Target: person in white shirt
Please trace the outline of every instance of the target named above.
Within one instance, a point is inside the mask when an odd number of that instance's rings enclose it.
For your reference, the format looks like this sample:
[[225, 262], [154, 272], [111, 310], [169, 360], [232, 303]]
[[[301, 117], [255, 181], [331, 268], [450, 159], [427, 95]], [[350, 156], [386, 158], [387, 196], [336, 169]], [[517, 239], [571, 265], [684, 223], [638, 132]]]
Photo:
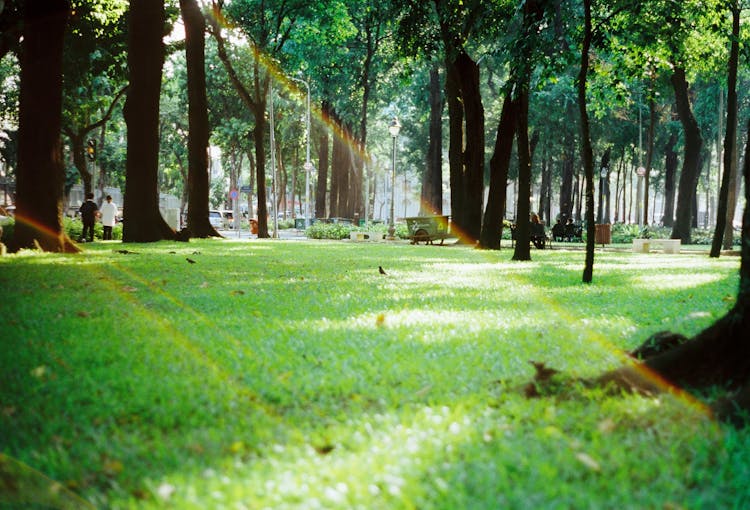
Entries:
[[106, 196], [106, 202], [102, 204], [100, 212], [101, 216], [101, 220], [103, 227], [103, 240], [112, 240], [112, 229], [115, 225], [118, 212], [117, 206], [112, 201], [112, 197], [109, 195]]

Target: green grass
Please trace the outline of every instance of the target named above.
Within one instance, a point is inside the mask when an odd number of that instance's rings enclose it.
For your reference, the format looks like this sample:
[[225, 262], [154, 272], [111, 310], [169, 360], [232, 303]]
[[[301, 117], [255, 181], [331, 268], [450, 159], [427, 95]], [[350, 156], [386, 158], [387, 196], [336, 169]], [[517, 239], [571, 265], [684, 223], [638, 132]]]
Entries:
[[580, 389], [566, 398], [525, 399], [519, 388], [534, 374], [528, 360], [541, 360], [571, 376], [591, 376], [622, 363], [622, 351], [639, 345], [649, 334], [668, 328], [692, 335], [727, 311], [737, 290], [739, 258], [710, 259], [704, 254], [665, 255], [597, 252], [593, 285], [580, 284], [584, 252], [560, 249], [532, 252], [533, 262], [510, 262], [512, 251], [489, 252], [454, 246], [433, 247], [378, 243], [209, 240], [141, 245], [114, 243], [87, 244], [79, 255], [25, 253], [0, 258], [0, 338], [0, 473], [0, 508], [133, 508], [216, 509], [309, 508], [423, 509], [506, 508], [746, 508], [750, 503], [749, 433], [711, 422], [698, 403], [676, 397], [610, 396]]

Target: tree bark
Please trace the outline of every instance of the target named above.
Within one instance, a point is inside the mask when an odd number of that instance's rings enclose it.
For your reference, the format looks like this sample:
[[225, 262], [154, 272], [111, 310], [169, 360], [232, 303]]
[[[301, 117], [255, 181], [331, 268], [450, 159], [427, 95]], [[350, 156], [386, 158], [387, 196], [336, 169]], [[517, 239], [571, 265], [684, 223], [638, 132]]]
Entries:
[[452, 224], [455, 233], [461, 240], [465, 235], [462, 229], [466, 222], [464, 205], [466, 201], [466, 191], [464, 182], [463, 163], [463, 122], [464, 110], [460, 95], [457, 72], [454, 66], [446, 58], [445, 95], [448, 107], [449, 125], [449, 144], [448, 155], [450, 178], [450, 193]]
[[675, 94], [677, 110], [683, 128], [685, 140], [684, 147], [684, 159], [680, 177], [675, 221], [672, 229], [671, 238], [680, 239], [685, 244], [691, 244], [691, 233], [692, 215], [694, 196], [700, 172], [701, 152], [703, 143], [699, 126], [692, 111], [688, 91], [689, 87], [685, 73], [685, 69], [679, 66], [675, 66], [671, 79]]
[[657, 120], [656, 104], [654, 98], [655, 91], [652, 78], [649, 93], [649, 123], [647, 133], [647, 149], [644, 181], [643, 214], [643, 224], [648, 226], [648, 212], [649, 202], [650, 180], [654, 151], [655, 136]]
[[164, 2], [151, 0], [131, 0], [128, 42], [128, 64], [130, 72], [130, 88], [124, 110], [125, 118], [128, 130], [126, 170], [126, 185], [123, 210], [125, 217], [123, 232], [123, 242], [149, 242], [175, 238], [175, 233], [162, 218], [159, 208], [158, 171], [159, 141], [159, 102], [164, 52], [163, 35], [165, 19]]
[[27, 0], [23, 15], [24, 23], [20, 62], [19, 135], [18, 150], [16, 204], [17, 208], [14, 235], [10, 248], [13, 252], [23, 248], [40, 248], [45, 251], [56, 252], [74, 252], [79, 251], [64, 233], [62, 226], [62, 205], [64, 170], [60, 137], [62, 109], [62, 71], [63, 43], [70, 5], [67, 0]]
[[584, 7], [585, 19], [580, 68], [577, 82], [579, 111], [580, 112], [581, 146], [586, 186], [585, 195], [586, 209], [585, 207], [587, 235], [585, 263], [582, 279], [584, 283], [591, 283], [593, 279], [595, 230], [594, 218], [593, 171], [594, 164], [590, 135], [589, 119], [587, 109], [586, 95], [587, 77], [589, 65], [589, 52], [592, 40], [591, 0], [584, 0]]
[[[562, 160], [562, 172], [560, 194], [560, 216], [564, 222], [573, 216], [573, 187], [575, 156], [575, 138], [573, 129], [565, 129]], [[568, 124], [571, 125], [576, 122], [572, 103], [568, 105], [566, 115]]]
[[[319, 126], [318, 159], [318, 168], [317, 185], [315, 197], [315, 212], [316, 218], [326, 218], [326, 202], [329, 161], [329, 133], [327, 127], [328, 123], [326, 122]], [[321, 106], [322, 118], [327, 121], [330, 117], [331, 111], [331, 106], [329, 102], [324, 101]]]
[[185, 29], [188, 105], [188, 178], [187, 183], [189, 208], [188, 206], [187, 227], [191, 237], [206, 238], [204, 237], [220, 236], [208, 220], [209, 204], [208, 145], [210, 136], [206, 90], [205, 61], [205, 19], [196, 0], [180, 0], [180, 6]]
[[443, 101], [440, 86], [439, 70], [436, 65], [430, 71], [429, 100], [430, 104], [429, 141], [426, 160], [426, 166], [422, 182], [420, 214], [442, 214], [442, 121]]
[[519, 166], [516, 229], [516, 242], [512, 260], [526, 261], [531, 260], [530, 249], [530, 208], [531, 174], [531, 155], [528, 134], [528, 113], [529, 95], [528, 82], [526, 81], [520, 86], [517, 98], [518, 104], [518, 119], [516, 137]]
[[677, 134], [672, 132], [665, 147], [665, 197], [664, 214], [662, 220], [664, 226], [672, 227], [674, 221], [675, 178], [676, 177], [678, 161], [678, 154], [674, 149], [677, 143]]
[[464, 224], [459, 226], [464, 233], [466, 242], [474, 243], [480, 238], [483, 204], [484, 178], [484, 158], [485, 144], [484, 125], [485, 121], [480, 89], [479, 74], [479, 67], [463, 49], [454, 61], [460, 80], [461, 97], [464, 105], [466, 135], [464, 157], [464, 184], [466, 188], [466, 194]]
[[512, 97], [512, 90], [508, 90], [504, 100], [496, 137], [493, 156], [490, 161], [490, 177], [489, 190], [480, 239], [479, 247], [487, 249], [500, 249], [503, 223], [503, 219], [505, 212], [508, 174], [512, 152], [513, 141], [518, 121], [517, 104]]
[[736, 154], [735, 150], [737, 123], [737, 79], [739, 52], [740, 18], [741, 11], [737, 1], [731, 3], [732, 21], [732, 29], [730, 53], [728, 69], [727, 116], [727, 123], [724, 141], [724, 170], [721, 182], [716, 217], [716, 224], [710, 253], [710, 257], [719, 257], [727, 228], [731, 231], [733, 227], [728, 211], [730, 188], [732, 184], [732, 177], [736, 163]]

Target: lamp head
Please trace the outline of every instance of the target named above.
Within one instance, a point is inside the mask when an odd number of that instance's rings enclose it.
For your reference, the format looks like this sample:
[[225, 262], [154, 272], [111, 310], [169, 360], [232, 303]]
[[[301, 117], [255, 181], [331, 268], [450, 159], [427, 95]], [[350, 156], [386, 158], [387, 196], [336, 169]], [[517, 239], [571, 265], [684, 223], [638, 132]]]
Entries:
[[388, 127], [390, 133], [393, 138], [397, 137], [400, 131], [401, 126], [397, 118], [395, 116]]

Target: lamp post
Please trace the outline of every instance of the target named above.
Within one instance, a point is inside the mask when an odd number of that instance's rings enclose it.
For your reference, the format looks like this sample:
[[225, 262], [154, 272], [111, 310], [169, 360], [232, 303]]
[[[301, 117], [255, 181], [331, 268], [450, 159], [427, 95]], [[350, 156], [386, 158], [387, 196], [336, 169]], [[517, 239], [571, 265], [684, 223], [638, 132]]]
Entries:
[[642, 212], [643, 202], [643, 179], [646, 173], [646, 169], [640, 165], [636, 171], [638, 179], [637, 180], [636, 217], [638, 225], [642, 227], [643, 225], [643, 216]]
[[388, 240], [394, 240], [395, 238], [394, 203], [395, 199], [395, 189], [396, 167], [396, 140], [400, 131], [401, 126], [397, 118], [395, 116], [390, 124], [388, 129], [393, 141], [392, 148], [392, 170], [391, 189], [390, 212], [390, 222], [388, 230]]
[[306, 101], [306, 160], [303, 167], [305, 171], [305, 227], [309, 227], [311, 218], [310, 217], [310, 173], [312, 169], [312, 166], [310, 158], [310, 142], [311, 130], [310, 121], [310, 87], [308, 82], [300, 78], [291, 77], [292, 80], [303, 83], [305, 85], [307, 94]]
[[597, 215], [597, 223], [601, 224], [605, 222], [604, 219], [604, 190], [605, 180], [607, 176], [608, 172], [608, 168], [602, 167], [600, 171], [599, 196], [598, 208]]

